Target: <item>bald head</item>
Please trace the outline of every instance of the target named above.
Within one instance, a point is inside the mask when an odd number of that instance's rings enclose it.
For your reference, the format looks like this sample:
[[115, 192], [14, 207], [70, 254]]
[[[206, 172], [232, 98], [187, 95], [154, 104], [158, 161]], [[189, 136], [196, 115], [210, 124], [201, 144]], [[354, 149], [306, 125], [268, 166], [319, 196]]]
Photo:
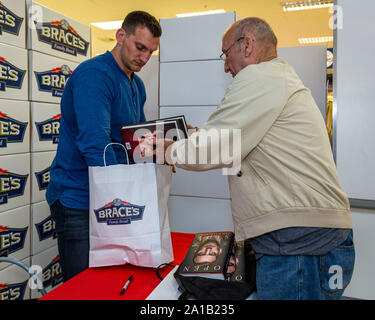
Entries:
[[276, 48], [278, 40], [275, 34], [269, 24], [265, 21], [259, 18], [255, 17], [249, 17], [238, 21], [232, 25], [230, 29], [234, 29], [230, 32], [233, 32], [235, 37], [239, 37], [245, 35], [252, 35], [255, 39], [257, 41], [263, 45], [272, 47]]
[[242, 69], [251, 64], [256, 64], [271, 60], [277, 57], [277, 39], [273, 31], [267, 22], [259, 18], [253, 17], [249, 17], [236, 22], [224, 34], [222, 41], [222, 50], [225, 55], [225, 72], [230, 72], [233, 77]]

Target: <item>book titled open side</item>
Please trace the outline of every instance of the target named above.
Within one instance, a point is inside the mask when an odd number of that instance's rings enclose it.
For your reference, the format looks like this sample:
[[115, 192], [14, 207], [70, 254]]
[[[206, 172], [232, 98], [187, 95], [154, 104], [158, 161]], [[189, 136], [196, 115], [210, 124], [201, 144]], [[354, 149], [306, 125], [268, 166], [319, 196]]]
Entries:
[[183, 261], [178, 268], [174, 275], [178, 285], [178, 289], [181, 293], [180, 299], [185, 299], [192, 298], [210, 300], [219, 300], [223, 299], [230, 300], [246, 299], [256, 289], [255, 280], [255, 269], [256, 265], [253, 251], [251, 245], [248, 241], [234, 241], [234, 232], [222, 231], [224, 232], [214, 232], [200, 233], [196, 234]]
[[180, 266], [178, 273], [183, 276], [197, 276], [215, 279], [227, 279], [227, 268], [229, 264], [231, 255], [233, 251], [234, 239], [234, 232], [208, 232], [206, 233], [200, 233], [196, 234], [183, 261]]

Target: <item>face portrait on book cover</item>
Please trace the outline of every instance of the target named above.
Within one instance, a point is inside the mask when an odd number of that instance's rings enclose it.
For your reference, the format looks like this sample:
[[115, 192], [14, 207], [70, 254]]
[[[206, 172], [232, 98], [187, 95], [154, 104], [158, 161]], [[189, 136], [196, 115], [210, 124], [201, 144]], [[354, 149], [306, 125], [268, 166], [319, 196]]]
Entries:
[[201, 243], [195, 252], [193, 259], [194, 264], [199, 264], [212, 263], [216, 261], [218, 256], [222, 253], [222, 248], [221, 250], [220, 243], [214, 238], [209, 238], [205, 240], [201, 242]]
[[233, 275], [236, 270], [236, 268], [238, 264], [239, 260], [238, 259], [235, 255], [233, 251], [232, 252], [230, 256], [228, 264], [226, 273], [229, 277]]

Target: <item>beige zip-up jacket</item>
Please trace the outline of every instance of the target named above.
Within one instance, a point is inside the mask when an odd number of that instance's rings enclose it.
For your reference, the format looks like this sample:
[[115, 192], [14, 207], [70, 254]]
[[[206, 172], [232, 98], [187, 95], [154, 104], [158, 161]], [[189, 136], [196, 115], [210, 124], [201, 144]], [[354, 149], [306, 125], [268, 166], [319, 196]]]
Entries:
[[[340, 185], [324, 120], [309, 90], [303, 84], [292, 67], [279, 57], [270, 61], [247, 66], [238, 73], [228, 88], [221, 103], [202, 128], [187, 139], [175, 142], [171, 148], [171, 155], [177, 162], [176, 166], [187, 170], [200, 171], [228, 167], [229, 156], [221, 155], [220, 161], [212, 161], [210, 148], [226, 148], [233, 151], [233, 134], [227, 139], [203, 139], [202, 132], [212, 129], [241, 129], [241, 166], [239, 175], [228, 175], [231, 200], [231, 206], [236, 237], [239, 241], [283, 228], [300, 226], [338, 228], [352, 228], [349, 202], [347, 196]], [[207, 164], [183, 164], [187, 158], [191, 159], [202, 151], [207, 153]]]

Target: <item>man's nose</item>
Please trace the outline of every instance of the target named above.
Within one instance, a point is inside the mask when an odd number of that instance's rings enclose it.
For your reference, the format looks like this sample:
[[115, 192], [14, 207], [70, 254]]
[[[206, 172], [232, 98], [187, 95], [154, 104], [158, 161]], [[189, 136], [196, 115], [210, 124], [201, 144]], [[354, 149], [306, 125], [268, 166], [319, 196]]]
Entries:
[[145, 53], [141, 55], [141, 60], [143, 64], [146, 64], [150, 58], [151, 57], [151, 53], [149, 52]]
[[212, 250], [212, 249], [213, 248], [210, 247], [206, 248], [205, 254], [208, 255], [209, 255]]
[[230, 71], [229, 68], [227, 61], [228, 60], [225, 60], [224, 65], [224, 69], [225, 73], [228, 73]]

